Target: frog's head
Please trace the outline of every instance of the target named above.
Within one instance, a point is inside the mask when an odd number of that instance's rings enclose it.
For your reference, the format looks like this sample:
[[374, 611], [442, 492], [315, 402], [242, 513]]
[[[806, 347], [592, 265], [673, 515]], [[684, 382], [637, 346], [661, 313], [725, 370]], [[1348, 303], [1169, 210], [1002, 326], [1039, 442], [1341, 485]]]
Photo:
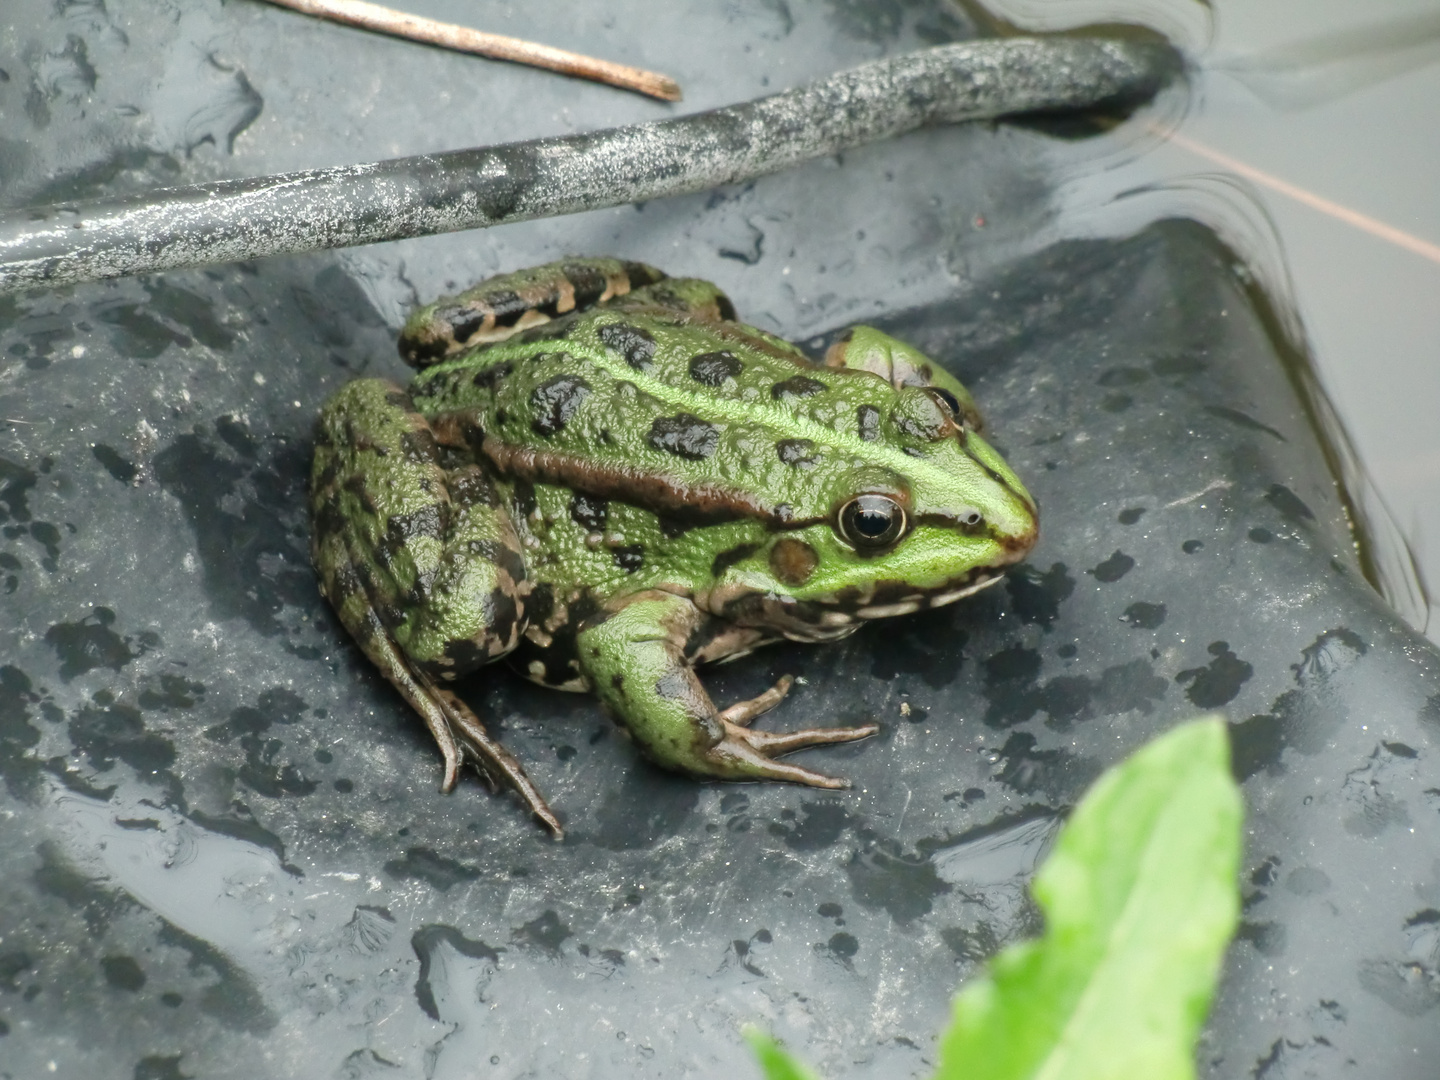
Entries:
[[[1035, 502], [999, 454], [977, 432], [973, 404], [940, 385], [890, 387], [888, 410], [877, 411], [868, 459], [822, 462], [793, 490], [788, 522], [774, 523], [734, 572], [717, 581], [710, 608], [737, 622], [765, 627], [794, 640], [825, 640], [845, 635], [861, 622], [945, 605], [998, 581], [1007, 567], [1023, 559], [1038, 537], [1038, 516]], [[846, 377], [874, 379], [866, 372], [843, 372]]]

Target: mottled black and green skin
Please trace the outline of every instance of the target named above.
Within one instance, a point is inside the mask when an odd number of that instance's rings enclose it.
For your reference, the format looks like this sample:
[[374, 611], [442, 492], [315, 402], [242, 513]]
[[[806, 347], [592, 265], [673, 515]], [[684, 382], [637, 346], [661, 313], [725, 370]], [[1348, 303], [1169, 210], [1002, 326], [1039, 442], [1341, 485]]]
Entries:
[[785, 695], [788, 679], [760, 698], [719, 711], [693, 669], [779, 639], [833, 641], [869, 620], [947, 603], [990, 583], [1028, 551], [1038, 534], [1034, 500], [978, 433], [979, 415], [962, 385], [911, 348], [870, 328], [856, 327], [818, 364], [787, 342], [737, 321], [731, 303], [713, 285], [610, 259], [576, 259], [497, 278], [417, 311], [401, 334], [401, 354], [422, 369], [407, 391], [382, 380], [358, 380], [338, 392], [321, 414], [312, 482], [313, 552], [323, 591], [363, 649], [425, 719], [445, 754], [447, 789], [466, 751], [493, 782], [513, 786], [555, 831], [559, 825], [520, 768], [447, 686], [499, 657], [542, 685], [595, 693], [653, 761], [700, 777], [781, 779], [834, 788], [845, 783], [774, 758], [791, 750], [871, 735], [875, 726], [771, 734], [746, 726]]

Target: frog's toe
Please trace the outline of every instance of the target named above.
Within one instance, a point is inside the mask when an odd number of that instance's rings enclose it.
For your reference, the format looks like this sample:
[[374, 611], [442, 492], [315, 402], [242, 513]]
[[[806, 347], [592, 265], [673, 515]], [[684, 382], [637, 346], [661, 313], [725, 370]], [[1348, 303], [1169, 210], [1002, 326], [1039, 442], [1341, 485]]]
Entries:
[[[490, 735], [480, 720], [455, 693], [426, 679], [424, 685], [443, 714], [453, 740], [472, 761], [493, 793], [504, 787], [514, 790], [530, 812], [553, 833], [556, 839], [564, 839], [563, 827], [548, 805], [544, 797], [516, 758]], [[448, 778], [451, 763], [447, 753], [446, 768]]]
[[731, 779], [751, 779], [784, 781], [833, 790], [848, 789], [851, 785], [849, 780], [829, 776], [795, 764], [773, 760], [765, 752], [755, 749], [746, 740], [739, 738], [728, 738], [709, 751], [708, 757], [715, 775]]
[[447, 741], [436, 738], [441, 747], [443, 758], [443, 776], [440, 791], [445, 794], [451, 793], [458, 783], [459, 771], [461, 763], [461, 755], [452, 735]]
[[736, 703], [721, 711], [719, 715], [722, 721], [737, 726], [748, 726], [756, 718], [778, 705], [788, 694], [794, 682], [794, 678], [788, 674], [781, 677], [773, 687], [754, 698]]
[[878, 723], [855, 727], [815, 728], [789, 732], [771, 732], [759, 731], [726, 722], [727, 735], [732, 738], [739, 738], [756, 751], [768, 757], [775, 757], [808, 747], [848, 742], [869, 737], [879, 732]]
[[874, 724], [848, 728], [817, 728], [785, 733], [757, 731], [724, 720], [725, 738], [708, 753], [721, 775], [793, 782], [828, 789], [843, 789], [851, 787], [848, 780], [829, 776], [798, 765], [773, 760], [778, 756], [809, 747], [853, 741], [875, 735], [880, 728]]

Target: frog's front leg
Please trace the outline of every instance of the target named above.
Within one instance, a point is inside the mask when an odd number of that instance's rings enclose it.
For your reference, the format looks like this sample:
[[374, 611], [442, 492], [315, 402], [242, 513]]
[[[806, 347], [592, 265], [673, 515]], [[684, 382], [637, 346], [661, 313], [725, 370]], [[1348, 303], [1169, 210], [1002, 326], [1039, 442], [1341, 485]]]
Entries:
[[666, 767], [699, 776], [727, 779], [769, 779], [790, 781], [825, 788], [846, 788], [850, 782], [772, 759], [802, 748], [862, 739], [878, 732], [878, 724], [847, 728], [818, 728], [786, 733], [757, 732], [744, 725], [779, 701], [789, 689], [786, 679], [765, 694], [721, 712], [716, 709], [684, 654], [685, 641], [705, 616], [686, 598], [653, 591], [630, 599], [623, 606], [582, 630], [576, 639], [582, 665], [602, 702], [627, 729], [649, 758]]

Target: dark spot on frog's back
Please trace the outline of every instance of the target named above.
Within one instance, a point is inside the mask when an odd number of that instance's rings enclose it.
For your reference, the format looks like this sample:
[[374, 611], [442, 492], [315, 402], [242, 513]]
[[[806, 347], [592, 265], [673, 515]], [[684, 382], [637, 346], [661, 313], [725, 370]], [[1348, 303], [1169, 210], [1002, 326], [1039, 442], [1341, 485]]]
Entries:
[[431, 432], [427, 427], [420, 430], [404, 432], [400, 439], [401, 447], [408, 462], [416, 464], [426, 464], [435, 462], [438, 457], [438, 448]]
[[353, 474], [347, 477], [342, 487], [345, 491], [354, 496], [367, 513], [373, 514], [378, 512], [378, 506], [375, 501], [374, 494], [370, 485], [362, 475]]
[[486, 299], [494, 310], [494, 326], [498, 328], [510, 328], [528, 311], [533, 309], [544, 310], [544, 305], [536, 306], [523, 299], [516, 292], [506, 290], [489, 295]]
[[462, 509], [480, 505], [492, 507], [498, 505], [498, 496], [493, 486], [480, 468], [473, 465], [456, 470], [449, 474], [448, 487], [451, 504]]
[[495, 565], [515, 583], [524, 582], [527, 576], [524, 559], [518, 552], [495, 540], [471, 540], [465, 546], [465, 550], [468, 555]]
[[448, 350], [448, 343], [443, 337], [413, 337], [402, 334], [399, 344], [399, 350], [402, 357], [413, 366], [422, 366], [442, 358]]
[[878, 441], [881, 415], [876, 407], [869, 405], [860, 405], [857, 410], [857, 432], [860, 439], [869, 442]]
[[591, 393], [591, 387], [582, 377], [571, 375], [557, 375], [534, 389], [531, 396], [531, 405], [534, 415], [532, 426], [536, 433], [548, 437], [560, 432]]
[[610, 323], [600, 327], [597, 333], [603, 345], [608, 349], [620, 355], [632, 369], [643, 372], [651, 369], [657, 346], [652, 335], [644, 329], [624, 323]]
[[485, 368], [475, 374], [472, 379], [473, 385], [480, 388], [493, 391], [503, 379], [513, 371], [513, 364], [509, 361], [501, 361]]
[[627, 573], [632, 573], [640, 569], [644, 562], [644, 546], [639, 544], [617, 547], [612, 550], [612, 556], [616, 565]]
[[425, 663], [420, 665], [431, 678], [443, 681], [450, 681], [474, 671], [489, 661], [489, 654], [472, 640], [468, 639], [451, 640], [446, 645], [442, 660]]
[[800, 468], [810, 468], [818, 462], [819, 452], [815, 443], [808, 439], [788, 439], [777, 442], [776, 449], [779, 460], [785, 464]]
[[601, 532], [605, 527], [608, 517], [608, 501], [577, 491], [572, 497], [570, 508], [570, 516], [573, 521], [591, 532]]
[[[482, 328], [485, 318], [483, 311], [464, 305], [456, 305], [436, 310], [435, 319], [449, 327], [454, 340], [462, 344]], [[438, 355], [444, 352], [443, 344], [438, 343], [434, 345], [424, 345], [417, 347], [416, 352], [423, 350], [428, 354]]]
[[647, 438], [650, 445], [655, 448], [689, 460], [703, 460], [713, 455], [718, 446], [719, 432], [715, 426], [691, 414], [682, 412], [674, 416], [655, 418]]
[[580, 264], [564, 264], [561, 269], [573, 290], [575, 308], [579, 309], [591, 306], [598, 302], [608, 288], [608, 280], [606, 274], [592, 266]]
[[437, 504], [431, 504], [409, 513], [393, 515], [386, 520], [386, 537], [381, 549], [382, 556], [386, 547], [401, 547], [413, 539], [421, 537], [439, 539], [443, 530], [441, 507]]
[[726, 349], [694, 356], [689, 363], [689, 374], [694, 381], [710, 387], [719, 387], [729, 378], [737, 378], [743, 370], [743, 365], [739, 358]]
[[797, 375], [781, 382], [775, 383], [770, 390], [772, 398], [779, 401], [785, 401], [799, 399], [815, 395], [829, 389], [824, 382], [802, 375]]
[[660, 676], [655, 685], [655, 693], [663, 700], [671, 701], [687, 699], [691, 693], [690, 685], [683, 672], [677, 671], [672, 671]]
[[623, 261], [622, 268], [633, 290], [648, 285], [655, 284], [665, 279], [666, 275], [657, 269], [646, 264], [632, 261]]

